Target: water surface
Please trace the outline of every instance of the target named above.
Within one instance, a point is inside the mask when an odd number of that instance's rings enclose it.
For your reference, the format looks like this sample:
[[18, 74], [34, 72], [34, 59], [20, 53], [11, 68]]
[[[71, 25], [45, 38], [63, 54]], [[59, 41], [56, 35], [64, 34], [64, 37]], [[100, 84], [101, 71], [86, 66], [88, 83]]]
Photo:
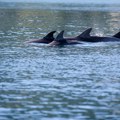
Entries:
[[[52, 9], [50, 4], [47, 8], [43, 6], [37, 8], [38, 4], [32, 4], [24, 6], [20, 4], [16, 7], [15, 3], [6, 5], [2, 3], [0, 9], [0, 120], [39, 120], [37, 119], [46, 120], [115, 120], [119, 120], [120, 116], [120, 47], [120, 43], [96, 43], [92, 44], [88, 43], [80, 45], [57, 47], [48, 47], [47, 45], [27, 44], [24, 42], [31, 39], [37, 39], [42, 37], [50, 31], [55, 30], [59, 31], [54, 35], [56, 36], [61, 30], [65, 30], [65, 36], [76, 36], [89, 27], [93, 27], [92, 35], [111, 36], [120, 30], [120, 12], [117, 12], [117, 6], [115, 11], [111, 9], [111, 7], [106, 6], [106, 11], [103, 11], [101, 7], [97, 10], [92, 7], [86, 6], [86, 8], [81, 10], [81, 6], [77, 5], [77, 9], [64, 5], [59, 6], [57, 5]], [[31, 6], [29, 9], [25, 6]]]

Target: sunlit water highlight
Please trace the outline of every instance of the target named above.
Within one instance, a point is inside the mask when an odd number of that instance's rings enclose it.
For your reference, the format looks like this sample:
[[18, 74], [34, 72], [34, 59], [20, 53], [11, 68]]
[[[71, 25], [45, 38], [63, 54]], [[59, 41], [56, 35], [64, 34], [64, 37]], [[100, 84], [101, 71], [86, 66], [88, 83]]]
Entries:
[[27, 44], [24, 42], [30, 39], [37, 39], [42, 37], [52, 30], [65, 30], [65, 36], [76, 36], [89, 27], [93, 27], [92, 35], [93, 34], [104, 36], [111, 36], [119, 31], [120, 24], [119, 20], [120, 16], [120, 12], [109, 9], [104, 12], [101, 10], [90, 9], [89, 11], [78, 9], [72, 11], [64, 7], [52, 9], [41, 7], [43, 8], [36, 9], [32, 8], [32, 3], [30, 9], [25, 9], [25, 7], [20, 4], [18, 8], [15, 6], [12, 10], [9, 3], [9, 7], [1, 6], [0, 13], [0, 120], [36, 120], [40, 119], [45, 120], [111, 120], [119, 120], [120, 116], [120, 48], [120, 42], [112, 43], [96, 43], [92, 44], [88, 43], [80, 45], [57, 47], [48, 47], [47, 45]]

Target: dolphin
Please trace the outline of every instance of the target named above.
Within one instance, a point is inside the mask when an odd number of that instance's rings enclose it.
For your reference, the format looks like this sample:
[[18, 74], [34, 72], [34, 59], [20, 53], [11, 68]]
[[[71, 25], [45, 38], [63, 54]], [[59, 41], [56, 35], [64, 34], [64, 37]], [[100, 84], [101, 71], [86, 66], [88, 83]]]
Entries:
[[90, 35], [91, 30], [92, 32], [92, 28], [89, 28], [83, 32], [79, 35], [75, 37], [70, 37], [72, 38], [69, 37], [64, 38], [67, 40], [79, 40], [83, 37], [89, 37]]
[[57, 36], [52, 42], [47, 45], [52, 46], [60, 46], [70, 44], [71, 42], [70, 43], [65, 39], [63, 38], [64, 30], [60, 32]]
[[107, 37], [93, 36], [81, 36], [79, 40], [78, 38], [79, 41], [88, 42], [120, 42], [120, 32], [119, 32], [111, 37]]
[[29, 43], [43, 43], [47, 44], [53, 41], [54, 40], [54, 36], [52, 35], [57, 31], [52, 31], [50, 32], [46, 35], [46, 36], [41, 39], [34, 40], [28, 41], [26, 42]]
[[114, 35], [112, 36], [118, 38], [120, 39], [120, 32], [119, 32]]
[[90, 35], [90, 31], [91, 33], [92, 28], [90, 28], [86, 30], [79, 35], [78, 36], [69, 38], [70, 37], [65, 38], [63, 37], [64, 31], [64, 30], [60, 32], [54, 40], [47, 45], [51, 46], [55, 46], [68, 45], [79, 44], [83, 44], [80, 42], [81, 38], [85, 37], [89, 37]]

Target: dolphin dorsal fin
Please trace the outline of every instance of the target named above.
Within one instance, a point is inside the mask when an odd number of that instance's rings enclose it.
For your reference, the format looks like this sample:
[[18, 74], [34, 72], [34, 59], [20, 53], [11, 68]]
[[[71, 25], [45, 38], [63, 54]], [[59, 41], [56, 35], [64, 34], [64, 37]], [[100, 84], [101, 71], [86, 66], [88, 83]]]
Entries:
[[49, 32], [45, 37], [42, 38], [47, 39], [54, 39], [53, 34], [57, 31], [53, 31]]
[[63, 41], [64, 40], [63, 36], [64, 32], [64, 30], [60, 32], [55, 39], [55, 41]]
[[113, 35], [113, 37], [120, 38], [120, 32], [116, 33], [118, 34]]
[[90, 28], [86, 30], [79, 35], [78, 34], [77, 39], [87, 37], [91, 36], [90, 35], [90, 31], [91, 33], [92, 28]]

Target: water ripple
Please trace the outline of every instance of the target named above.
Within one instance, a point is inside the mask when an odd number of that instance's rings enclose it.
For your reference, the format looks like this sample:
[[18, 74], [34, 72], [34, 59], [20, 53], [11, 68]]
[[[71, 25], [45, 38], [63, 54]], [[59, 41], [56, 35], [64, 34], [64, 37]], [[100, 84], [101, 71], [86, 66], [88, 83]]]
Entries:
[[[48, 47], [47, 45], [29, 44], [23, 43], [31, 38], [40, 38], [44, 36], [48, 32], [52, 29], [57, 29], [58, 33], [61, 29], [65, 29], [65, 36], [75, 36], [79, 34], [85, 29], [89, 27], [94, 26], [94, 31], [90, 34], [98, 34], [111, 36], [120, 29], [112, 26], [118, 26], [119, 22], [119, 12], [116, 13], [112, 12], [91, 12], [69, 11], [49, 10], [27, 10], [1, 9], [0, 12], [3, 15], [0, 19], [1, 26], [0, 35], [0, 104], [0, 120], [11, 120], [15, 119], [19, 120], [23, 119], [36, 119], [40, 118], [43, 120], [59, 120], [74, 120], [72, 119], [78, 120], [82, 119], [83, 120], [91, 119], [92, 120], [100, 119], [111, 120], [118, 120], [120, 117], [120, 104], [119, 106], [120, 98], [120, 66], [119, 68], [120, 63], [119, 58], [120, 60], [120, 44], [111, 42], [112, 43], [96, 43], [92, 44], [88, 43], [80, 45], [67, 46], [61, 47]], [[95, 14], [98, 18], [98, 20], [93, 19]], [[58, 34], [56, 32], [55, 36]]]

